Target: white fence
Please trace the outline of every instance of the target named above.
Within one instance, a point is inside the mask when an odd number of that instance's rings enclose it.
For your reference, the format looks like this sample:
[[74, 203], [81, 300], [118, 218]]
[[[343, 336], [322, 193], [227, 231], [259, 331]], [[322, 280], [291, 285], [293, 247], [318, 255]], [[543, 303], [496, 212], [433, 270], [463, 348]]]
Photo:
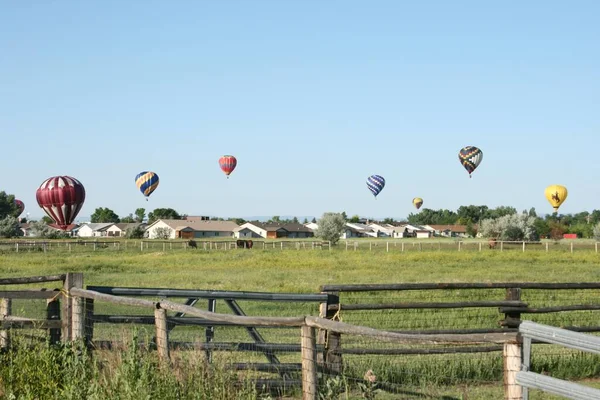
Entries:
[[519, 327], [519, 332], [523, 340], [522, 355], [522, 368], [516, 375], [516, 381], [522, 388], [522, 400], [528, 400], [528, 388], [536, 389], [571, 399], [582, 400], [589, 400], [600, 399], [600, 389], [596, 389], [575, 383], [554, 378], [529, 371], [530, 365], [532, 340], [540, 341], [590, 353], [600, 354], [600, 337], [580, 333], [527, 321], [523, 321]]

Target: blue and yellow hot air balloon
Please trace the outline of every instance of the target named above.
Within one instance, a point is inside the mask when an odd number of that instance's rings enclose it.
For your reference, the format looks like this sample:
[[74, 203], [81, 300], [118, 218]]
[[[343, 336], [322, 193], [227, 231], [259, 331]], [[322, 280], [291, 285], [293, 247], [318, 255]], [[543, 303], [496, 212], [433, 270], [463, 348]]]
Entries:
[[153, 172], [147, 171], [143, 171], [136, 175], [135, 181], [138, 188], [146, 198], [146, 201], [148, 201], [148, 197], [154, 192], [157, 187], [159, 183], [159, 178], [157, 174]]

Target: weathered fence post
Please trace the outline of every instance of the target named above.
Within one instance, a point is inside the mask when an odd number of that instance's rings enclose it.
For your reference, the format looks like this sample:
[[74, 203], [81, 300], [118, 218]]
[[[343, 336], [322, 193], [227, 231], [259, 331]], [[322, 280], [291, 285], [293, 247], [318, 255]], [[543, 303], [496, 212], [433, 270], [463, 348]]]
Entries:
[[[521, 345], [517, 342], [515, 343], [505, 343], [503, 351], [503, 368], [505, 400], [521, 400], [523, 397], [521, 386], [516, 383], [516, 374], [521, 370]], [[505, 327], [510, 328], [518, 327], [521, 316], [521, 312], [510, 312], [505, 314]], [[510, 300], [517, 301], [521, 300], [521, 288], [507, 288], [505, 299]]]
[[167, 318], [167, 311], [159, 307], [155, 309], [156, 341], [157, 349], [161, 362], [166, 363], [170, 362], [169, 349], [168, 339]]
[[523, 396], [522, 387], [517, 383], [516, 378], [517, 373], [521, 370], [521, 346], [516, 343], [505, 343], [503, 351], [504, 367], [504, 396], [505, 400], [522, 400]]
[[318, 400], [317, 381], [316, 354], [315, 329], [304, 324], [301, 328], [301, 346], [302, 368], [302, 400]]
[[[7, 317], [11, 315], [12, 309], [11, 299], [7, 298], [2, 298], [0, 301], [0, 324]], [[0, 332], [0, 348], [4, 349], [9, 347], [10, 343], [10, 335], [8, 329], [2, 329]]]
[[71, 288], [75, 287], [78, 288], [83, 288], [83, 273], [67, 273], [63, 286], [63, 291], [62, 296], [63, 300], [62, 305], [62, 342], [68, 342], [72, 340], [72, 324], [73, 302], [73, 298], [70, 293]]
[[[340, 374], [342, 373], [342, 358], [340, 350], [341, 346], [341, 335], [336, 332], [323, 330], [319, 330], [318, 343], [324, 346], [324, 352], [318, 354], [317, 358], [319, 365], [323, 366], [328, 372]], [[338, 316], [340, 302], [338, 292], [320, 292], [326, 294], [327, 294], [327, 301], [320, 304], [320, 317], [332, 320]], [[330, 309], [332, 305], [337, 306], [335, 309]]]
[[525, 252], [526, 243], [527, 242], [523, 241], [522, 246], [523, 252]]
[[75, 341], [83, 338], [85, 331], [85, 299], [81, 297], [73, 297], [72, 320], [72, 340]]

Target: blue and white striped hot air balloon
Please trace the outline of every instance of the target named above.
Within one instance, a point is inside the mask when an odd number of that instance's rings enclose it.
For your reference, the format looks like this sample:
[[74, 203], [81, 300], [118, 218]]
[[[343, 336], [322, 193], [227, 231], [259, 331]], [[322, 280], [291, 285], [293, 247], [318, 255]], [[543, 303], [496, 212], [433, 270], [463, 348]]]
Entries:
[[381, 191], [384, 188], [385, 184], [385, 180], [382, 176], [378, 175], [373, 175], [369, 177], [368, 176], [367, 182], [366, 182], [369, 189], [373, 194], [376, 197]]

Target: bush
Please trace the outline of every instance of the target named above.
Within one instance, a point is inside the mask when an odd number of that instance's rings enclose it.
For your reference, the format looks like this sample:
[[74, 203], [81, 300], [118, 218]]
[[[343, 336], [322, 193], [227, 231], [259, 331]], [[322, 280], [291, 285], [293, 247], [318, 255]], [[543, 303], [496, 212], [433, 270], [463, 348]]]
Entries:
[[18, 218], [11, 216], [6, 216], [4, 219], [0, 220], [0, 237], [8, 238], [17, 237], [23, 236], [23, 232], [20, 228], [20, 224]]
[[522, 240], [533, 241], [540, 239], [535, 225], [535, 218], [524, 214], [510, 214], [494, 219], [486, 219], [481, 222], [479, 230], [483, 237], [492, 238], [499, 238], [500, 240], [511, 241], [518, 241]]
[[346, 222], [342, 214], [340, 213], [330, 213], [324, 213], [320, 220], [318, 222], [318, 228], [315, 234], [318, 237], [324, 240], [330, 241], [333, 246], [339, 241], [340, 237], [343, 233]]

